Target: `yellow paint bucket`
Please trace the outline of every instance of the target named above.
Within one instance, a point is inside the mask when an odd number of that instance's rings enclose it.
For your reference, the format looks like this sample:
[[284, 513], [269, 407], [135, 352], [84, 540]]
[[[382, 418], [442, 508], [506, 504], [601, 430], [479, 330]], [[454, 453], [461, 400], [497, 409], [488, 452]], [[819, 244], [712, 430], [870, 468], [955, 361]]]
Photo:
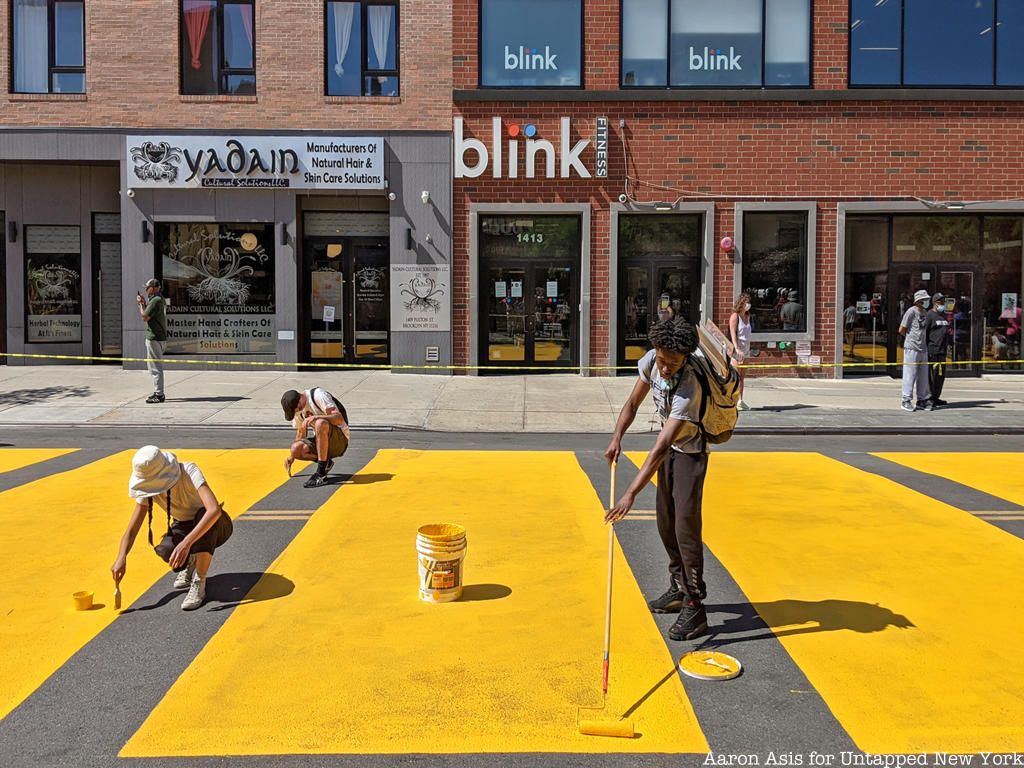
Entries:
[[80, 591], [73, 593], [74, 608], [79, 611], [89, 610], [93, 605], [93, 599], [94, 593], [91, 591]]
[[460, 525], [443, 523], [424, 525], [418, 529], [416, 542], [419, 577], [419, 595], [421, 600], [432, 603], [440, 603], [453, 601], [461, 598], [463, 582], [463, 564], [467, 551], [466, 529]]

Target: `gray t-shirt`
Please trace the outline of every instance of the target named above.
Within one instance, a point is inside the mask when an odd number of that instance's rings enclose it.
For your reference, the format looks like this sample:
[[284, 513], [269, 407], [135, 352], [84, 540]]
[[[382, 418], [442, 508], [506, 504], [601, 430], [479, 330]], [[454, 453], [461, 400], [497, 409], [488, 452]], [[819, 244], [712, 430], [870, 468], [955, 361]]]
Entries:
[[905, 313], [901, 321], [901, 326], [906, 328], [906, 332], [904, 344], [904, 350], [925, 352], [924, 331], [926, 313], [918, 310], [917, 305], [912, 305]]
[[[682, 453], [699, 453], [705, 450], [704, 441], [699, 427], [700, 409], [702, 394], [699, 381], [689, 366], [685, 366], [670, 382], [663, 379], [655, 362], [656, 351], [652, 349], [643, 356], [638, 363], [638, 372], [641, 380], [650, 385], [653, 401], [663, 424], [669, 417], [685, 421], [670, 448]], [[671, 403], [667, 403], [668, 395], [674, 385], [675, 389]]]

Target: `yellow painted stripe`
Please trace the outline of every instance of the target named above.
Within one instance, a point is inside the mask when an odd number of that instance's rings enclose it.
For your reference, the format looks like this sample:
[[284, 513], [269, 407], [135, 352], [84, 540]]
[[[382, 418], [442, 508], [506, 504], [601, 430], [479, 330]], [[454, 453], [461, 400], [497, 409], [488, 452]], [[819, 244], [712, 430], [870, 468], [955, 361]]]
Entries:
[[75, 452], [77, 449], [24, 448], [23, 448], [0, 448], [0, 473], [16, 470], [40, 462]]
[[874, 453], [879, 457], [927, 473], [937, 475], [996, 497], [1024, 506], [1024, 452], [991, 452], [985, 453], [966, 452], [962, 453]]
[[[120, 753], [125, 757], [150, 756], [522, 752], [707, 752], [707, 744], [674, 669], [674, 663], [619, 550], [607, 718], [613, 719], [636, 704], [637, 740], [582, 737], [577, 730], [577, 705], [600, 706], [607, 539], [602, 503], [572, 453], [382, 451], [362, 472], [392, 477], [388, 482], [345, 484], [306, 525], [268, 572], [288, 575], [296, 587], [285, 599], [261, 599], [262, 581], [255, 586], [244, 610], [235, 611]], [[466, 600], [435, 606], [419, 601], [415, 541], [419, 525], [454, 521], [467, 527]], [[181, 722], [189, 723], [189, 738], [179, 738]]]
[[[1017, 751], [1024, 749], [1023, 655], [1015, 638], [1024, 637], [1024, 598], [1018, 581], [1006, 575], [1024, 573], [1024, 542], [956, 509], [890, 481], [817, 454], [721, 452], [711, 456], [704, 497], [704, 538], [860, 749], [874, 753]], [[632, 461], [642, 462], [644, 454], [630, 454]]]
[[[4, 717], [82, 647], [118, 616], [112, 608], [113, 584], [109, 570], [132, 509], [127, 490], [133, 451], [125, 451], [85, 466], [0, 493], [0, 592], [3, 596], [0, 644], [4, 658], [18, 663], [5, 665], [0, 678], [0, 718]], [[280, 451], [260, 450], [189, 450], [177, 452], [181, 461], [196, 461], [219, 498], [233, 517], [288, 479], [280, 467]], [[167, 567], [148, 547], [144, 525], [128, 561], [127, 574], [121, 586], [125, 609], [167, 571]], [[92, 589], [95, 603], [104, 606], [87, 612], [73, 611], [72, 592]], [[165, 531], [166, 518], [154, 513], [154, 539]]]
[[285, 515], [273, 515], [269, 516], [265, 515], [259, 516], [254, 516], [248, 514], [239, 519], [243, 522], [280, 521], [304, 521], [310, 519], [311, 516], [299, 516], [295, 515], [291, 516]]

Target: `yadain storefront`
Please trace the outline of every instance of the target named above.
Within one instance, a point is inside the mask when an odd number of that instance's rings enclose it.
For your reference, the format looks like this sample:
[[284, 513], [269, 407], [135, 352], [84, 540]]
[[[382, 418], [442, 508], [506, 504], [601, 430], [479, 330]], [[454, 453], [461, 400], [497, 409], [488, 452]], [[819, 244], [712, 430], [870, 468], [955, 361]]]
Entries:
[[150, 276], [162, 280], [168, 304], [168, 365], [179, 359], [219, 361], [271, 361], [332, 367], [353, 364], [394, 366], [407, 371], [425, 363], [446, 365], [451, 361], [450, 136], [446, 133], [410, 135], [103, 134], [73, 135], [69, 145], [81, 144], [83, 157], [104, 156], [102, 162], [41, 163], [55, 143], [26, 132], [21, 141], [8, 143], [25, 162], [0, 164], [7, 295], [6, 336], [10, 352], [119, 359], [144, 357], [143, 329], [134, 310], [136, 293]]

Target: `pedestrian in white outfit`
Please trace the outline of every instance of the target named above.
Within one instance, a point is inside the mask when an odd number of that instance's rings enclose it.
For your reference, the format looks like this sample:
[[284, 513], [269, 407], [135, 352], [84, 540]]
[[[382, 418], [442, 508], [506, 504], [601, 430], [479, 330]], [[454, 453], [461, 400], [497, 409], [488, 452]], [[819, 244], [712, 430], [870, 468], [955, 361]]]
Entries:
[[926, 307], [930, 300], [929, 292], [919, 289], [914, 295], [914, 305], [908, 308], [901, 321], [898, 334], [904, 335], [904, 347], [901, 408], [906, 411], [915, 411], [912, 401], [916, 387], [917, 400], [916, 409], [923, 409], [930, 399], [929, 380], [927, 368], [928, 356], [924, 331], [926, 314]]
[[[739, 296], [734, 305], [733, 311], [729, 319], [729, 330], [734, 349], [732, 355], [737, 364], [743, 363], [750, 351], [751, 319], [750, 315], [751, 305], [751, 298], [749, 294], [744, 292]], [[749, 410], [749, 406], [745, 402], [743, 398], [744, 384], [744, 369], [738, 366], [740, 400], [738, 404], [738, 410]]]

